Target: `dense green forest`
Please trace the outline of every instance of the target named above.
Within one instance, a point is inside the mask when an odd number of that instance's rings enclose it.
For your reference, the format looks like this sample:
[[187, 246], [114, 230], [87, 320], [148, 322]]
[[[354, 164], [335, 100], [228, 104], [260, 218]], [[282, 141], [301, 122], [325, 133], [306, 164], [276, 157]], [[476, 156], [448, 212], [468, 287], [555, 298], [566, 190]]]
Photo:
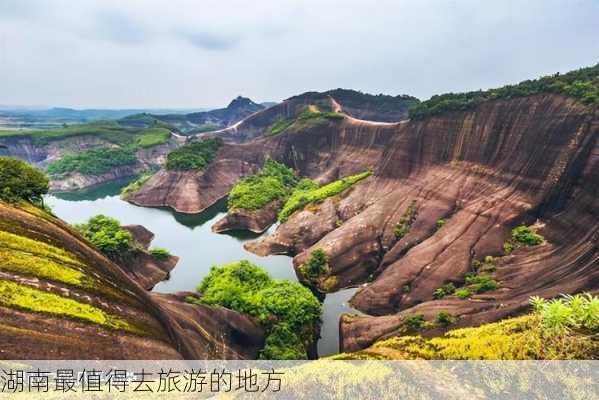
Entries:
[[218, 267], [213, 267], [197, 289], [200, 295], [187, 297], [187, 302], [212, 305], [219, 305], [255, 317], [265, 329], [267, 334], [266, 345], [260, 356], [261, 359], [307, 359], [307, 346], [313, 341], [315, 332], [321, 316], [321, 304], [310, 290], [298, 283], [285, 280], [272, 279], [266, 271], [245, 260]]
[[212, 138], [201, 141], [188, 144], [178, 148], [169, 153], [167, 157], [166, 169], [171, 170], [178, 170], [182, 171], [189, 170], [201, 170], [209, 164], [214, 158], [216, 153], [223, 143], [221, 139], [217, 138]]
[[228, 205], [229, 209], [258, 210], [274, 200], [286, 198], [290, 193], [297, 182], [297, 178], [292, 170], [284, 165], [268, 158], [260, 172], [242, 179], [233, 187], [228, 196]]
[[578, 99], [585, 104], [592, 105], [599, 105], [599, 64], [594, 66], [580, 69], [563, 74], [556, 74], [533, 80], [527, 80], [518, 84], [508, 85], [495, 89], [474, 91], [463, 93], [450, 93], [432, 96], [429, 100], [413, 105], [410, 111], [410, 118], [419, 119], [449, 111], [460, 111], [472, 109], [484, 101], [499, 99], [509, 99], [543, 93], [555, 93], [570, 96]]
[[138, 162], [134, 148], [129, 147], [125, 148], [104, 148], [92, 149], [74, 154], [68, 154], [57, 160], [49, 164], [47, 170], [50, 175], [54, 177], [60, 177], [75, 172], [90, 176], [97, 176], [109, 172], [114, 168], [129, 165], [133, 165]]

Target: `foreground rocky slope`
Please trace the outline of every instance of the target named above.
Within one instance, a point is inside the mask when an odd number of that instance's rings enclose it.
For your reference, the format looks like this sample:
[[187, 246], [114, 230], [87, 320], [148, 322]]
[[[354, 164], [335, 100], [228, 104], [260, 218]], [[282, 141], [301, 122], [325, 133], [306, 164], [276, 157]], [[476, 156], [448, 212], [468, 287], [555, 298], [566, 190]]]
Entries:
[[[239, 177], [255, 172], [268, 156], [295, 168], [298, 174], [325, 182], [371, 169], [375, 174], [337, 196], [293, 214], [272, 236], [247, 247], [260, 255], [287, 253], [295, 256], [294, 265], [299, 268], [316, 248], [325, 251], [328, 260], [325, 291], [370, 282], [358, 291], [351, 304], [368, 315], [361, 318], [345, 317], [340, 324], [343, 351], [363, 349], [380, 339], [403, 333], [406, 316], [419, 313], [429, 320], [443, 310], [458, 318], [455, 326], [477, 325], [526, 310], [529, 295], [548, 296], [597, 289], [599, 278], [598, 236], [599, 150], [597, 140], [599, 125], [597, 109], [560, 94], [538, 94], [518, 98], [486, 101], [469, 110], [448, 112], [414, 121], [391, 124], [377, 123], [350, 118], [316, 118], [300, 124], [298, 108], [307, 104], [289, 101], [256, 115], [222, 134], [226, 139], [243, 143], [223, 145], [213, 163], [202, 173], [179, 174], [162, 171], [134, 196], [134, 203], [145, 205], [167, 205], [184, 212], [198, 212], [225, 195]], [[463, 299], [451, 295], [437, 301], [433, 295], [436, 289], [450, 282], [459, 287], [464, 285], [465, 274], [473, 270], [472, 264], [488, 256], [495, 256], [493, 277], [499, 288]], [[546, 240], [542, 245], [521, 248], [506, 256], [502, 247], [514, 226], [535, 224]], [[271, 125], [283, 116], [297, 119], [288, 128], [273, 134]]]
[[125, 271], [102, 255], [68, 225], [39, 209], [25, 203], [17, 207], [0, 202], [0, 313], [2, 321], [2, 331], [0, 335], [1, 359], [8, 359], [134, 359], [221, 358], [225, 359], [256, 358], [264, 342], [262, 330], [252, 320], [238, 313], [206, 306], [187, 304], [182, 298], [185, 294], [168, 296], [151, 294], [130, 278]]

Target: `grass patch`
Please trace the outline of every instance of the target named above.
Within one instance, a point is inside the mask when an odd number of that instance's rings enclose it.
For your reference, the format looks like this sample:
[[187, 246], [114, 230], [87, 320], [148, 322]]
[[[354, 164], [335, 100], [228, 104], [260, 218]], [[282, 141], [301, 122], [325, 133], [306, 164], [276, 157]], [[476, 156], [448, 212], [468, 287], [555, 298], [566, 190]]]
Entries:
[[139, 190], [154, 174], [153, 172], [146, 172], [139, 176], [138, 178], [131, 182], [126, 186], [122, 188], [120, 194], [122, 198], [126, 198], [129, 195]]
[[85, 274], [81, 271], [77, 269], [63, 265], [49, 258], [39, 256], [21, 251], [13, 250], [5, 250], [0, 244], [0, 270], [1, 270], [23, 275], [36, 277], [58, 282], [77, 287], [83, 286], [82, 283], [85, 278]]
[[166, 164], [166, 169], [183, 171], [190, 170], [203, 170], [214, 158], [218, 149], [223, 145], [222, 140], [216, 138], [208, 139], [198, 142], [187, 144], [174, 150], [168, 154]]
[[286, 118], [278, 120], [267, 129], [266, 136], [272, 136], [277, 135], [291, 128], [296, 129], [303, 129], [312, 123], [320, 123], [329, 120], [340, 120], [345, 118], [345, 114], [331, 111], [323, 112], [318, 109], [318, 107], [312, 105], [309, 106], [295, 118]]
[[229, 209], [242, 209], [251, 211], [260, 209], [275, 200], [283, 199], [289, 195], [293, 187], [297, 184], [298, 180], [293, 171], [283, 164], [270, 159], [268, 159], [260, 171], [256, 174], [242, 179], [233, 187], [228, 196], [228, 205]]
[[[426, 339], [420, 336], [402, 336], [378, 342], [366, 351], [390, 349], [396, 350], [406, 359], [487, 360], [528, 360], [551, 359], [595, 359], [597, 352], [597, 342], [592, 336], [596, 334], [599, 324], [599, 298], [588, 294], [573, 296], [568, 296], [550, 301], [534, 297], [530, 300], [534, 308], [533, 313], [521, 317], [511, 318], [498, 322], [483, 325], [479, 327], [451, 330], [441, 337]], [[356, 356], [361, 356], [359, 351]]]
[[62, 158], [50, 163], [47, 170], [50, 176], [57, 178], [65, 176], [72, 173], [79, 173], [83, 175], [95, 176], [107, 173], [118, 167], [133, 165], [138, 162], [134, 148], [99, 148], [84, 151], [77, 154], [66, 155]]
[[136, 139], [136, 143], [142, 148], [150, 148], [159, 145], [167, 143], [170, 137], [170, 130], [163, 128], [149, 128], [144, 130], [142, 134]]
[[356, 183], [370, 176], [373, 172], [368, 171], [355, 175], [349, 176], [317, 188], [315, 183], [304, 178], [296, 187], [278, 215], [279, 221], [284, 222], [296, 211], [303, 208], [308, 204], [322, 201], [330, 197], [338, 194], [348, 189]]
[[313, 339], [314, 330], [320, 320], [321, 305], [311, 291], [300, 284], [288, 281], [272, 279], [266, 271], [247, 261], [244, 260], [219, 267], [213, 267], [197, 289], [201, 296], [197, 297], [188, 296], [188, 302], [222, 306], [255, 317], [265, 329], [267, 334], [266, 345], [261, 355], [262, 359], [280, 358], [303, 359], [307, 358], [307, 347]]
[[118, 330], [123, 330], [138, 334], [143, 335], [144, 331], [139, 328], [120, 318], [112, 315], [97, 307], [71, 299], [18, 284], [10, 281], [0, 280], [0, 304], [7, 307], [16, 308], [37, 313], [47, 314], [59, 317], [65, 317], [84, 321], [110, 328]]

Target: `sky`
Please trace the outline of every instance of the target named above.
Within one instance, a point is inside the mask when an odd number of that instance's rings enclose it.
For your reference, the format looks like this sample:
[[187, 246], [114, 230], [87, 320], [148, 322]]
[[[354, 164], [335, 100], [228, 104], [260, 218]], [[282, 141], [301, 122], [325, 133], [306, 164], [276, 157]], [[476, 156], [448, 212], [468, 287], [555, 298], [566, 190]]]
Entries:
[[223, 106], [239, 94], [257, 101], [278, 101], [309, 90], [326, 90], [341, 87], [377, 94], [410, 94], [425, 100], [434, 94], [491, 88], [559, 71], [564, 72], [599, 62], [599, 0], [472, 1], [468, 0], [194, 0], [0, 0], [0, 105], [59, 106], [82, 108], [194, 108]]

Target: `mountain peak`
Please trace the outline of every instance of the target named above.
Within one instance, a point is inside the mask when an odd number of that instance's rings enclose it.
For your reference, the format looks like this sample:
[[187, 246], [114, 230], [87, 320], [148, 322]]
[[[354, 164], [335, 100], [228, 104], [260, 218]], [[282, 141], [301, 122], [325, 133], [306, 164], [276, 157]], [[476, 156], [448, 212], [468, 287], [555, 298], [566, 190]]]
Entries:
[[258, 106], [258, 104], [257, 104], [250, 99], [246, 97], [241, 96], [237, 96], [236, 98], [231, 101], [227, 108], [236, 108], [250, 106]]

